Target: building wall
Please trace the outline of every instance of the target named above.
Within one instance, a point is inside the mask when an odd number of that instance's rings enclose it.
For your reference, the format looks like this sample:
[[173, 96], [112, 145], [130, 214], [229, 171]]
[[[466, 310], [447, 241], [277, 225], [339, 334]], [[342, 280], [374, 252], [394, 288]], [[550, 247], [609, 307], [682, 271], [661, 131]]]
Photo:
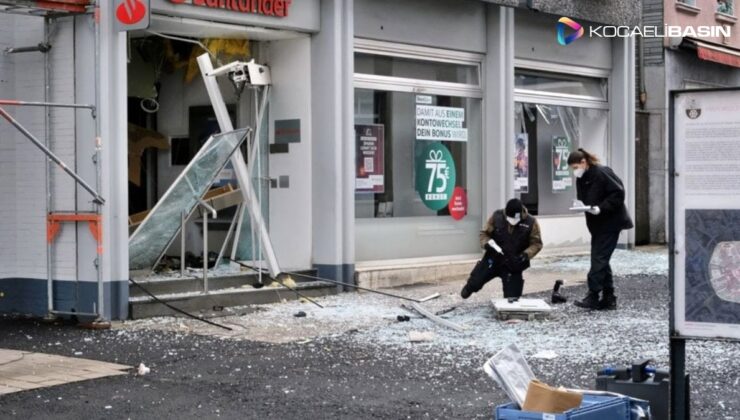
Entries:
[[[719, 37], [699, 37], [699, 39], [733, 48], [740, 48], [740, 30], [736, 26], [728, 25], [727, 19], [716, 13], [716, 0], [695, 0], [695, 7], [687, 6], [675, 0], [664, 0], [664, 14], [665, 24], [670, 25], [678, 25], [683, 27], [690, 26], [695, 27], [701, 25], [706, 25], [713, 26], [718, 25], [722, 26], [727, 25], [732, 28], [731, 33], [731, 37], [727, 38]], [[665, 47], [671, 45], [671, 39], [665, 37], [664, 42]], [[738, 2], [735, 0], [735, 16], [738, 16]]]
[[288, 153], [269, 154], [270, 178], [288, 177], [288, 188], [270, 188], [270, 233], [278, 260], [283, 270], [302, 269], [310, 268], [312, 262], [311, 239], [313, 234], [311, 201], [313, 196], [312, 183], [312, 174], [314, 163], [311, 157], [312, 144], [311, 73], [311, 58], [310, 37], [296, 39], [268, 42], [265, 61], [270, 63], [272, 79], [269, 119], [269, 140], [271, 144], [275, 143], [275, 120], [300, 119], [300, 143], [290, 143]]
[[483, 1], [504, 6], [516, 7], [544, 13], [570, 17], [576, 20], [582, 19], [594, 22], [606, 23], [618, 25], [637, 25], [640, 21], [640, 12], [641, 0], [614, 0], [607, 3], [587, 0], [483, 0]]
[[[387, 41], [394, 41], [403, 43], [474, 52], [486, 52], [484, 3], [471, 1], [437, 0], [355, 0], [355, 17], [354, 33], [356, 37]], [[454, 21], [454, 28], [449, 27]], [[452, 22], [449, 17], [455, 17]]]
[[[45, 314], [47, 305], [46, 289], [47, 267], [46, 219], [47, 205], [47, 161], [45, 155], [17, 130], [2, 120], [0, 124], [0, 189], [3, 199], [0, 203], [0, 235], [3, 239], [0, 249], [0, 288], [6, 295], [0, 301], [0, 310]], [[75, 102], [75, 80], [74, 47], [75, 25], [72, 18], [62, 18], [55, 21], [50, 29], [52, 49], [45, 55], [39, 52], [0, 55], [0, 97], [30, 101]], [[39, 140], [48, 143], [48, 147], [72, 169], [76, 170], [76, 144], [75, 113], [84, 111], [35, 107], [4, 107], [15, 118]], [[82, 308], [74, 298], [75, 281], [79, 278], [77, 238], [80, 232], [87, 232], [87, 226], [77, 229], [71, 224], [64, 224], [54, 243], [52, 257], [52, 277], [55, 281], [55, 305], [57, 309]], [[44, 41], [44, 22], [43, 18], [0, 14], [0, 48], [34, 45]], [[76, 183], [57, 166], [49, 167], [49, 182], [51, 197], [51, 211], [76, 211]], [[45, 92], [45, 58], [49, 60], [49, 91]], [[94, 254], [87, 258], [88, 265], [93, 266]], [[94, 144], [94, 137], [87, 140]]]
[[612, 68], [611, 39], [590, 37], [585, 36], [577, 40], [575, 44], [563, 46], [558, 43], [555, 30], [559, 16], [516, 9], [515, 14], [515, 33], [514, 37], [515, 57], [519, 59], [526, 59], [577, 66], [581, 66], [599, 69], [608, 69]]

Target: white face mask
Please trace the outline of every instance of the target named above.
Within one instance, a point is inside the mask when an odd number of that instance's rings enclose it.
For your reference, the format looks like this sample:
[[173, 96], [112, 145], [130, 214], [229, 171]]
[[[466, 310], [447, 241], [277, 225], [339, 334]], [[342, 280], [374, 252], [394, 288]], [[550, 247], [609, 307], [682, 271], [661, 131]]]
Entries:
[[573, 174], [578, 178], [581, 178], [585, 172], [585, 168], [578, 168], [573, 170]]
[[520, 217], [509, 217], [507, 216], [506, 218], [509, 224], [513, 226], [519, 223], [520, 221]]

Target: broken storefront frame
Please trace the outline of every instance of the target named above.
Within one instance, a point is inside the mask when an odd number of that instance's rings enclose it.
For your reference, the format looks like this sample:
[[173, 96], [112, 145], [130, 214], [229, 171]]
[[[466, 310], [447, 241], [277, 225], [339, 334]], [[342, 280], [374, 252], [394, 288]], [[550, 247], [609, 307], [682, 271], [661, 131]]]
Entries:
[[219, 172], [223, 169], [233, 154], [252, 132], [250, 127], [212, 136], [208, 140], [138, 228], [129, 238], [129, 264], [131, 270], [153, 269], [157, 264], [169, 246], [180, 231], [182, 214], [190, 215], [198, 205], [201, 199], [211, 186]]

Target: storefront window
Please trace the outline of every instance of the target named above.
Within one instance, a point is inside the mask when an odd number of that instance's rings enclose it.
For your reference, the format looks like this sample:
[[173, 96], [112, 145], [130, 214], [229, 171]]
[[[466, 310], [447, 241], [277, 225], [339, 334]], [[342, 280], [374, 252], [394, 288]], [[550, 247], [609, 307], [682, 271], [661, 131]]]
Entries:
[[359, 51], [355, 53], [355, 128], [356, 168], [355, 201], [356, 261], [366, 261], [476, 254], [479, 248], [477, 238], [482, 220], [481, 156], [482, 144], [482, 93], [480, 85], [480, 56], [447, 51], [426, 49], [415, 51], [413, 46], [404, 46], [408, 56], [401, 58], [397, 52], [397, 44], [374, 45], [375, 52]]
[[[469, 157], [471, 130], [473, 135], [474, 150], [478, 149], [479, 128], [471, 125], [471, 112], [473, 122], [478, 123], [476, 113], [480, 111], [475, 99], [444, 96], [418, 95], [409, 93], [362, 89], [355, 89], [355, 120], [357, 160], [356, 189], [356, 218], [439, 216], [449, 216], [449, 206], [427, 202], [418, 190], [424, 190], [429, 184], [417, 185], [417, 170], [426, 170], [426, 162], [430, 144], [439, 142], [443, 147], [439, 149], [450, 153], [448, 159], [444, 161], [440, 170], [450, 181], [445, 189], [460, 187], [467, 191], [470, 184], [478, 186], [477, 180], [471, 181], [470, 164], [479, 170], [479, 165]], [[455, 116], [445, 121], [454, 127], [462, 127], [455, 133], [448, 126], [436, 132], [429, 128], [429, 133], [437, 138], [425, 140], [421, 131], [428, 125], [444, 125], [445, 120], [424, 119], [418, 114], [435, 110], [439, 112], [456, 112]], [[454, 136], [448, 141], [439, 139], [449, 135]], [[479, 200], [476, 192], [474, 200]]]
[[576, 196], [575, 178], [567, 166], [567, 159], [571, 151], [583, 148], [597, 155], [606, 164], [608, 110], [600, 109], [516, 102], [515, 107], [516, 149], [515, 164], [515, 191], [533, 215], [558, 215], [569, 214], [568, 209]]
[[360, 53], [355, 53], [355, 72], [361, 74], [417, 79], [433, 81], [465, 84], [479, 86], [479, 66], [444, 62], [430, 62], [408, 58]]
[[526, 70], [517, 70], [515, 80], [515, 89], [522, 91], [533, 91], [548, 94], [572, 95], [599, 100], [607, 101], [607, 79], [601, 78], [582, 77], [569, 75], [559, 74], [556, 75], [549, 73]]

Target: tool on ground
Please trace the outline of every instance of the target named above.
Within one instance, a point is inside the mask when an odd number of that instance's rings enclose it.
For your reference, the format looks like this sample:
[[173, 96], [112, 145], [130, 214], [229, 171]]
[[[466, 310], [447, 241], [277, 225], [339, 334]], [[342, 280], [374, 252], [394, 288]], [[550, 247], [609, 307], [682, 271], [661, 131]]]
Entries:
[[452, 311], [456, 309], [457, 308], [456, 306], [452, 306], [452, 307], [442, 309], [434, 313], [438, 316], [443, 315]]
[[497, 317], [501, 320], [517, 319], [530, 320], [540, 319], [548, 317], [553, 309], [542, 299], [522, 299], [512, 302], [509, 299], [504, 298], [500, 299], [492, 299], [492, 304]]
[[[322, 309], [324, 307], [312, 299], [304, 295], [294, 288], [290, 287], [281, 280], [277, 278], [274, 280], [284, 287], [294, 292], [298, 296], [305, 299], [310, 302]], [[252, 270], [259, 273], [259, 270], [268, 271], [263, 269], [262, 269], [245, 264], [239, 261], [234, 260], [226, 256], [223, 257], [223, 258], [236, 264]], [[260, 286], [254, 285], [254, 287], [258, 289], [263, 287], [262, 283], [256, 283]], [[280, 275], [276, 276], [280, 278]]]
[[435, 293], [433, 294], [428, 296], [418, 300], [420, 301], [418, 302], [425, 302], [434, 299], [438, 298], [441, 296], [440, 293]]
[[564, 285], [565, 281], [561, 279], [555, 280], [553, 291], [551, 297], [551, 303], [554, 304], [567, 303], [567, 298], [560, 293], [560, 288]]
[[456, 331], [461, 333], [465, 331], [466, 327], [452, 322], [448, 320], [441, 318], [423, 307], [417, 303], [412, 303], [410, 308], [404, 305], [400, 305], [407, 310], [412, 310], [421, 315], [438, 324], [452, 329]]
[[405, 300], [418, 303], [422, 300], [407, 297], [364, 287], [352, 284], [310, 275], [293, 272], [283, 272], [289, 275], [307, 278], [344, 286], [387, 296]]
[[[655, 419], [669, 418], [670, 371], [666, 369], [657, 369], [649, 365], [652, 360], [646, 359], [633, 362], [632, 366], [608, 366], [598, 371], [596, 381], [596, 390], [615, 392], [636, 398], [648, 401], [650, 410]], [[686, 412], [689, 412], [689, 399], [687, 394], [686, 403]]]

